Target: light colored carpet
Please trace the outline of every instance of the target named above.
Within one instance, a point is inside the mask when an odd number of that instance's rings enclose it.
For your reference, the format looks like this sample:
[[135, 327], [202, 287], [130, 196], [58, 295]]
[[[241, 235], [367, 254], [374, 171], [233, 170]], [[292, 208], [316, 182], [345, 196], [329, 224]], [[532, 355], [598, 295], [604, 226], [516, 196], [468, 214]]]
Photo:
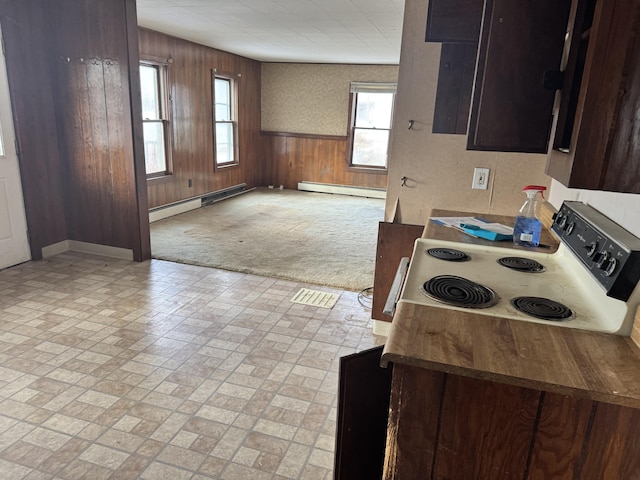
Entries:
[[357, 291], [373, 286], [378, 224], [384, 217], [384, 200], [340, 195], [260, 188], [206, 207], [156, 222], [151, 225], [152, 257], [176, 262], [208, 266], [235, 271], [336, 287]]

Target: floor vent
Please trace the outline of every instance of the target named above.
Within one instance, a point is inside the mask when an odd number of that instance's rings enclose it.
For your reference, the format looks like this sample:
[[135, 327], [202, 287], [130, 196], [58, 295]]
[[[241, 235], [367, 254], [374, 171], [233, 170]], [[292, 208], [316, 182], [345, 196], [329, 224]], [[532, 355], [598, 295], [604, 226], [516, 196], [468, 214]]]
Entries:
[[246, 191], [246, 184], [243, 183], [239, 185], [220, 190], [202, 197], [201, 201], [201, 205], [204, 206], [212, 204], [216, 202], [235, 195], [242, 193]]
[[301, 288], [290, 301], [294, 303], [331, 309], [336, 303], [339, 297], [339, 294], [331, 293], [303, 288]]

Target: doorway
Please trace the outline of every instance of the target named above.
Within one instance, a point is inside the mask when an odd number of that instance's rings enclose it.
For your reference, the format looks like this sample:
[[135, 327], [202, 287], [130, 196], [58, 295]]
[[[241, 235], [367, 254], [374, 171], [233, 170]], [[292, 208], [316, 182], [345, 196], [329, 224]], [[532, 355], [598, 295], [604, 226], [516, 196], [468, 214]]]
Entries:
[[15, 265], [31, 259], [27, 232], [27, 228], [18, 158], [15, 145], [15, 138], [4, 52], [0, 52], [0, 269]]

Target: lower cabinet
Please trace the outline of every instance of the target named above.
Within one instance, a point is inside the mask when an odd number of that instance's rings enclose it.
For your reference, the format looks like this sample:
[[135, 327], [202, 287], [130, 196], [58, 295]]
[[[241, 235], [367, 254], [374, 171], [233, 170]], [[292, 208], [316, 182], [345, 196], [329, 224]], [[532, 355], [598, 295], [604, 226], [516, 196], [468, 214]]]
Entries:
[[425, 478], [462, 480], [561, 479], [640, 479], [640, 410], [536, 390], [396, 364], [393, 373], [383, 479], [412, 480]]

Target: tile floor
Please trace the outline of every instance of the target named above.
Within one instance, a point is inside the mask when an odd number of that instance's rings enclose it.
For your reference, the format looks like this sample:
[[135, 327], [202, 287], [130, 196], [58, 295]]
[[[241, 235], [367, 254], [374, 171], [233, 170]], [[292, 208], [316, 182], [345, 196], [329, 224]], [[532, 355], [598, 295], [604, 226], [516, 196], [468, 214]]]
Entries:
[[[0, 272], [0, 477], [4, 479], [116, 479], [135, 478], [155, 480], [212, 479], [331, 479], [332, 474], [339, 357], [384, 342], [371, 333], [370, 313], [358, 303], [357, 293], [156, 260], [138, 263], [68, 252], [44, 261], [26, 263]], [[342, 293], [332, 310], [289, 303], [302, 286]]]

